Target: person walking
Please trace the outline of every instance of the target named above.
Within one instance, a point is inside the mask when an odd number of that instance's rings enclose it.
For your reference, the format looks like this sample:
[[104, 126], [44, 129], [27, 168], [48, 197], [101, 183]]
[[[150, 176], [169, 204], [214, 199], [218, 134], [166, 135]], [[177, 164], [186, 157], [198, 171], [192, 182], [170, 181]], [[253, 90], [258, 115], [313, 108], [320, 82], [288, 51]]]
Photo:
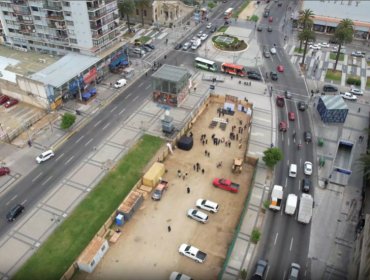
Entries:
[[189, 195], [190, 191], [190, 187], [187, 187], [187, 192]]
[[168, 226], [167, 228], [169, 233], [170, 231], [171, 233], [172, 228], [171, 230], [171, 226]]

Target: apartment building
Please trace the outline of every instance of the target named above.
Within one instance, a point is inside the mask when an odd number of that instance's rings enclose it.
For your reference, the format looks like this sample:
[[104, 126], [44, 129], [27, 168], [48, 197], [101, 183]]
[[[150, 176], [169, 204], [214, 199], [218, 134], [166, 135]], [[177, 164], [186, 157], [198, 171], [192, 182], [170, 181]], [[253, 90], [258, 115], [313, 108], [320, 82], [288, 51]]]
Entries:
[[69, 52], [73, 52], [90, 55], [94, 55], [98, 54], [119, 40], [120, 35], [119, 16], [117, 0], [73, 0], [69, 1], [65, 0], [0, 0], [0, 18], [2, 29], [2, 39], [6, 45], [22, 49], [55, 54], [59, 55]]

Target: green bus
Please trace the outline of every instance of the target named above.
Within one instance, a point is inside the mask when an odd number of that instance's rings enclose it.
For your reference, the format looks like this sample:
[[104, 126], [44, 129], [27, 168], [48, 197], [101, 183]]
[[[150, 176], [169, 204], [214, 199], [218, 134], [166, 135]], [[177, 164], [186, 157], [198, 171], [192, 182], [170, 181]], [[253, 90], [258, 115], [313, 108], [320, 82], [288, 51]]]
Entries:
[[198, 57], [196, 58], [195, 59], [195, 63], [196, 67], [209, 71], [214, 72], [216, 72], [218, 68], [216, 63], [212, 61], [206, 59], [200, 58], [202, 57]]

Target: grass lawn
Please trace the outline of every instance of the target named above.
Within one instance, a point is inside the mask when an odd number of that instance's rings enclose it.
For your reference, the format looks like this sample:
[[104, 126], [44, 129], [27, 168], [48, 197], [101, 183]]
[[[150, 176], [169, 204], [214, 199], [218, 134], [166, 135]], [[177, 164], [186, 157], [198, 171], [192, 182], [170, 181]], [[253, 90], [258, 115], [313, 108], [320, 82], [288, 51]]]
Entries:
[[301, 48], [297, 47], [294, 49], [294, 52], [299, 53], [303, 53], [304, 51], [304, 49], [299, 49]]
[[[330, 59], [335, 60], [336, 58], [337, 53], [330, 52]], [[340, 53], [338, 61], [343, 61], [344, 59], [344, 54]]]
[[245, 1], [235, 13], [233, 13], [232, 17], [234, 18], [238, 18], [239, 14], [247, 7], [250, 1], [248, 0], [246, 1]]
[[334, 72], [332, 69], [328, 69], [326, 74], [325, 79], [330, 80], [337, 81], [341, 81], [342, 71], [338, 71], [338, 70]]
[[218, 32], [226, 32], [226, 31], [228, 27], [229, 26], [221, 26], [218, 30]]
[[142, 171], [164, 142], [159, 138], [147, 135], [144, 135], [122, 160], [117, 164], [116, 168], [107, 174], [99, 183], [95, 188], [76, 208], [71, 214], [54, 232], [40, 248], [21, 268], [12, 279], [60, 279], [63, 274], [80, 254], [108, 218], [114, 211], [136, 183], [142, 175]]
[[152, 38], [149, 36], [143, 36], [138, 39], [142, 44], [144, 44], [151, 40]]

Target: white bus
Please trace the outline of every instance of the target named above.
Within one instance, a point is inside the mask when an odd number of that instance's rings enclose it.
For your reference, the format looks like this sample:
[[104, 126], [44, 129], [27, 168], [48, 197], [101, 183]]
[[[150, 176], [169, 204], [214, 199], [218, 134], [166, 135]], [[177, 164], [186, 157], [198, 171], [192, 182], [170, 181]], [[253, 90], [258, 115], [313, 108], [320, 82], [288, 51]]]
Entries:
[[224, 13], [224, 19], [228, 19], [232, 16], [233, 8], [228, 8]]
[[217, 70], [217, 64], [214, 62], [200, 57], [196, 57], [198, 58], [195, 58], [195, 63], [196, 67], [209, 71], [216, 72]]

